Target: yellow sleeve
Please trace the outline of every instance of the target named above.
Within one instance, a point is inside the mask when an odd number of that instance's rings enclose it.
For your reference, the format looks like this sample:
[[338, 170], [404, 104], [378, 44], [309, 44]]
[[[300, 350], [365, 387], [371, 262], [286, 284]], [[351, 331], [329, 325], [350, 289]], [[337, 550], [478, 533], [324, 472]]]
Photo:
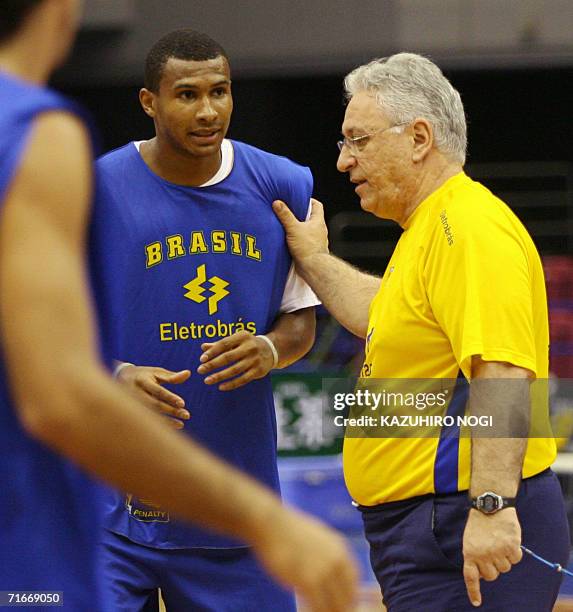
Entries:
[[443, 227], [436, 225], [424, 270], [426, 287], [430, 304], [437, 321], [450, 341], [456, 359], [466, 377], [471, 378], [471, 356], [478, 355], [487, 361], [501, 361], [525, 368], [537, 374], [535, 341], [533, 319], [531, 278], [527, 250], [518, 225], [504, 211], [488, 203], [472, 202], [467, 206], [456, 206], [449, 214], [450, 237], [444, 235]]

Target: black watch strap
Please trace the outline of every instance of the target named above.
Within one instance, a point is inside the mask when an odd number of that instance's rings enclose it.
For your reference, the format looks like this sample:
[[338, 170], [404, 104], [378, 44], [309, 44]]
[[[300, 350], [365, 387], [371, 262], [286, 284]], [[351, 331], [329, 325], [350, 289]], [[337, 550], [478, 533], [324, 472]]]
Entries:
[[485, 514], [493, 514], [505, 508], [516, 506], [516, 497], [510, 498], [501, 496], [491, 491], [487, 491], [476, 497], [471, 499], [471, 504], [473, 508]]

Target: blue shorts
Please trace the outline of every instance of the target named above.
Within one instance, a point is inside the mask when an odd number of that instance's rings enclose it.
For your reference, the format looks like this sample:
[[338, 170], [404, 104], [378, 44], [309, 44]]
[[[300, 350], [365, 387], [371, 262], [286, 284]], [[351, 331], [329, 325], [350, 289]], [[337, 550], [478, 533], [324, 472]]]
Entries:
[[[482, 604], [478, 609], [472, 606], [468, 598], [463, 577], [462, 537], [470, 506], [467, 492], [437, 496], [425, 496], [368, 508], [361, 507], [373, 570], [381, 586], [384, 601], [390, 612], [466, 612], [478, 610], [482, 612], [550, 612], [559, 592], [562, 575], [526, 555], [510, 572], [501, 575], [493, 582], [480, 581]], [[535, 476], [522, 481], [517, 500], [517, 510], [522, 530], [522, 543], [534, 552], [551, 561], [567, 566], [569, 554], [569, 530], [561, 488], [554, 473], [547, 470]]]
[[294, 596], [273, 581], [260, 566], [249, 548], [217, 549], [158, 549], [140, 545], [123, 536], [105, 530], [100, 550], [100, 570], [103, 574], [107, 600], [112, 602], [113, 612], [152, 612], [157, 609], [157, 589], [160, 588], [168, 612], [250, 612], [271, 610], [275, 612], [296, 612]]

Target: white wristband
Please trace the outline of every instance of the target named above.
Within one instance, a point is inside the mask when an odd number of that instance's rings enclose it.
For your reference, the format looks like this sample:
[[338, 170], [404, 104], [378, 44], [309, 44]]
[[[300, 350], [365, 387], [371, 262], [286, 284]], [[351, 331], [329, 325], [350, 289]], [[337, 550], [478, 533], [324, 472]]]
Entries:
[[117, 378], [122, 370], [125, 368], [129, 366], [133, 366], [134, 364], [127, 362], [120, 362], [115, 368], [113, 371], [112, 376], [113, 378]]
[[255, 337], [263, 339], [269, 346], [271, 350], [273, 357], [273, 364], [272, 368], [276, 368], [279, 362], [279, 356], [276, 348], [273, 342], [272, 341], [268, 336], [264, 335], [258, 335]]

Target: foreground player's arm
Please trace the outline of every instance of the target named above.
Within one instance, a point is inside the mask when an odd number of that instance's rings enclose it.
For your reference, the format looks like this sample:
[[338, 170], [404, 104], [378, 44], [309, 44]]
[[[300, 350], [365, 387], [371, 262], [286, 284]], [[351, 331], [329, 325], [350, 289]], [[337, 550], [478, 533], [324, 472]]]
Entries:
[[[470, 496], [475, 497], [491, 490], [504, 497], [516, 497], [521, 479], [524, 455], [526, 448], [530, 409], [528, 370], [506, 363], [485, 362], [474, 356], [472, 363], [472, 383], [470, 393], [471, 414], [477, 416], [491, 416], [496, 435], [505, 437], [486, 437], [487, 434], [472, 436]], [[470, 601], [476, 605], [481, 605], [480, 578], [490, 581], [494, 580], [502, 573], [507, 572], [522, 559], [521, 542], [521, 529], [515, 508], [506, 508], [492, 515], [486, 515], [474, 509], [470, 510], [463, 538], [464, 576]]]
[[312, 213], [308, 221], [299, 222], [283, 201], [273, 202], [273, 209], [284, 227], [290, 252], [295, 262], [297, 273], [304, 279], [317, 295], [327, 309], [344, 327], [357, 336], [365, 338], [367, 334], [369, 309], [371, 302], [379, 288], [380, 278], [366, 274], [329, 253], [327, 228], [325, 223], [322, 203], [312, 199]]
[[308, 352], [314, 343], [316, 322], [314, 306], [279, 315], [272, 328], [266, 335], [275, 347], [278, 360], [276, 364], [274, 355], [269, 343], [262, 338], [244, 331], [236, 333], [215, 343], [206, 343], [202, 345], [203, 352], [198, 370], [198, 374], [207, 375], [204, 382], [210, 385], [219, 384], [220, 391], [229, 391], [243, 386], [254, 380], [264, 377], [274, 368], [284, 368], [298, 360]]
[[[277, 498], [251, 479], [229, 467], [170, 428], [158, 416], [142, 407], [105, 373], [98, 360], [85, 271], [86, 228], [90, 196], [91, 164], [86, 135], [76, 119], [54, 112], [37, 119], [20, 171], [15, 177], [2, 212], [0, 228], [0, 315], [3, 346], [10, 382], [22, 424], [30, 434], [113, 485], [158, 502], [180, 516], [250, 541], [264, 564], [280, 581], [300, 589], [316, 610], [345, 610], [354, 595], [356, 572], [341, 538], [317, 523], [283, 508]], [[153, 449], [153, 461], [149, 461], [149, 449]]]

